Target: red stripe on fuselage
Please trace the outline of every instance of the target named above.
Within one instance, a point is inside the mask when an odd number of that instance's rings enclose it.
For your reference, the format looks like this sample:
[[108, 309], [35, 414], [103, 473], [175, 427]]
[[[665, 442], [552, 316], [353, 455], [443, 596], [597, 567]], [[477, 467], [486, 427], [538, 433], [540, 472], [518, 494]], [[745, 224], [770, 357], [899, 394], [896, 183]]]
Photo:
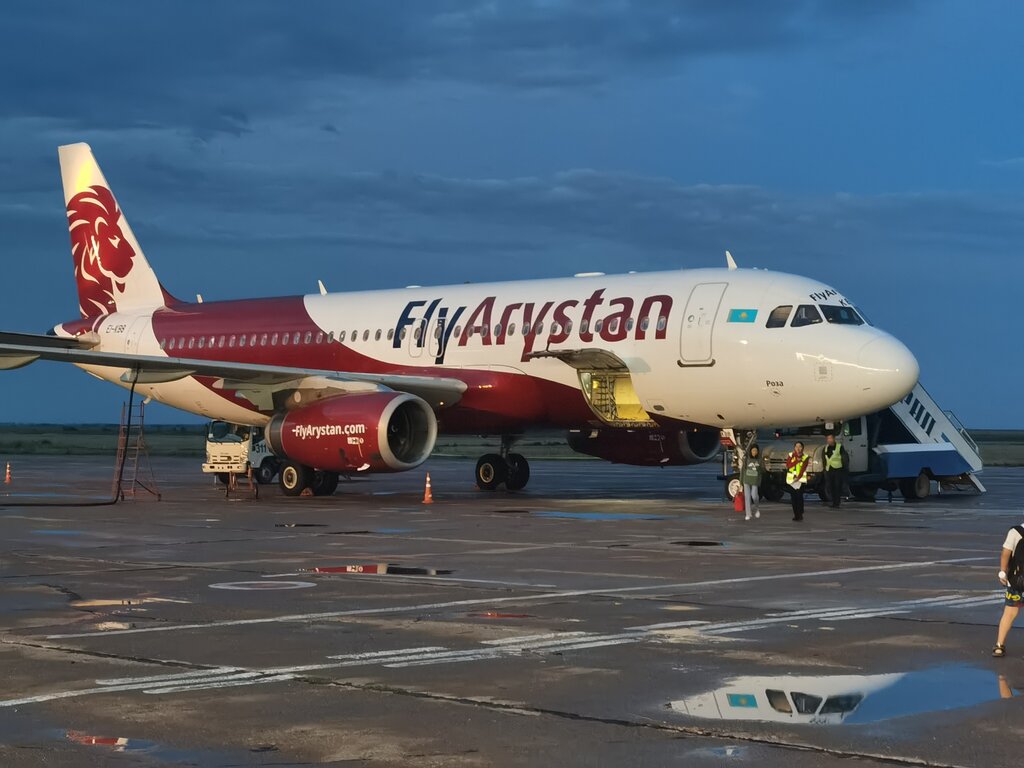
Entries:
[[[438, 366], [406, 366], [389, 364], [365, 355], [338, 341], [330, 342], [326, 332], [312, 321], [300, 296], [180, 305], [153, 314], [153, 334], [163, 343], [167, 356], [362, 373], [448, 377], [464, 381], [468, 387], [458, 405], [442, 410], [440, 417], [442, 431], [478, 433], [520, 430], [530, 425], [578, 426], [595, 419], [579, 389], [536, 377], [511, 373]], [[197, 377], [207, 388], [235, 404], [248, 402], [235, 397], [232, 391], [212, 389], [213, 378]], [[290, 337], [287, 346], [281, 343], [283, 333]], [[243, 334], [247, 338], [244, 347], [238, 344]], [[277, 333], [277, 346], [268, 342]], [[202, 348], [197, 344], [200, 337], [205, 340]], [[299, 334], [299, 344], [294, 344], [295, 334]], [[321, 343], [316, 342], [317, 334], [322, 334]], [[176, 340], [171, 350], [170, 339]]]

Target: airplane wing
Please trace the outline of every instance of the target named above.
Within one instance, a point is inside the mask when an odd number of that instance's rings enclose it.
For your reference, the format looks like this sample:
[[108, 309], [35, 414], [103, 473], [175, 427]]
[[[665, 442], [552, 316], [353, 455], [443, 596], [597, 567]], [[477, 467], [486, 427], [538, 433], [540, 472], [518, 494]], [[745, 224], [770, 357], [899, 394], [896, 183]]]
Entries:
[[174, 357], [164, 357], [95, 351], [96, 340], [91, 338], [80, 339], [43, 335], [0, 332], [0, 370], [19, 368], [40, 359], [72, 363], [127, 369], [120, 379], [125, 383], [155, 384], [173, 381], [191, 376], [211, 377], [217, 379], [214, 388], [237, 390], [262, 409], [269, 409], [271, 395], [278, 392], [303, 388], [330, 388], [340, 392], [382, 387], [419, 396], [435, 408], [453, 405], [467, 389], [466, 383], [458, 379], [428, 376], [347, 372]]

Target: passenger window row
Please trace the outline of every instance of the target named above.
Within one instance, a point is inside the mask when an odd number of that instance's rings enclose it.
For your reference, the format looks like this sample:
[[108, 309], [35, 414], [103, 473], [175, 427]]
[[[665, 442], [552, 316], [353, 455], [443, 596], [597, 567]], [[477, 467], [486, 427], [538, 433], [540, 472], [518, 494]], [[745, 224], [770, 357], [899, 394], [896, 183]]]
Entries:
[[[339, 342], [356, 342], [360, 340], [360, 332], [340, 330], [336, 336], [334, 330], [328, 333], [307, 331], [223, 335], [166, 337], [160, 340], [160, 349], [169, 351], [178, 350], [293, 346]], [[483, 338], [488, 337], [492, 330], [490, 326], [455, 326], [451, 338], [459, 339], [465, 333], [468, 339], [477, 334]], [[533, 325], [525, 322], [519, 329], [522, 336], [541, 335], [545, 327], [544, 321]], [[549, 330], [550, 335], [568, 334], [572, 332], [573, 322], [569, 321], [564, 324], [550, 323]], [[389, 341], [394, 340], [395, 331], [392, 327], [385, 333], [381, 328], [372, 332], [375, 342], [385, 338]], [[613, 318], [608, 325], [609, 333], [619, 333], [620, 318]], [[667, 326], [667, 317], [661, 315], [656, 322], [657, 331], [663, 331]], [[414, 340], [419, 341], [426, 327], [422, 323], [413, 330]], [[432, 334], [435, 339], [440, 339], [443, 325], [439, 322], [434, 325]], [[510, 323], [505, 330], [506, 337], [516, 335], [517, 323]], [[640, 320], [639, 327], [641, 331], [648, 331], [651, 318], [645, 317]], [[593, 322], [592, 331], [599, 334], [605, 325], [602, 319]], [[628, 318], [623, 325], [626, 332], [634, 330], [634, 318]], [[502, 337], [502, 324], [497, 324], [493, 328], [494, 338]], [[371, 330], [362, 330], [361, 340], [365, 342], [370, 340]], [[580, 326], [580, 332], [585, 333], [590, 330], [589, 323], [585, 321]], [[405, 341], [409, 328], [401, 328], [400, 339]]]
[[255, 347], [321, 344], [334, 341], [334, 332], [325, 335], [322, 331], [313, 332], [309, 331], [296, 333], [286, 332], [220, 335], [207, 336], [169, 337], [160, 340], [160, 348], [166, 350], [242, 348]]

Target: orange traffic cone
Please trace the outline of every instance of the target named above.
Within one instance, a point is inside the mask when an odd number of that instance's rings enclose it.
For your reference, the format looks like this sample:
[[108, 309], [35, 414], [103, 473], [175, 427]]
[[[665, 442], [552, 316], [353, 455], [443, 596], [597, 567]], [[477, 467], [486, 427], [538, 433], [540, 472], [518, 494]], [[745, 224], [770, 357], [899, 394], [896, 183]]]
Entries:
[[422, 503], [425, 504], [432, 504], [433, 502], [431, 483], [429, 471], [426, 475], [425, 489], [424, 496]]
[[12, 481], [11, 474], [11, 469], [10, 462], [7, 462], [6, 466], [6, 470], [4, 483], [9, 485]]

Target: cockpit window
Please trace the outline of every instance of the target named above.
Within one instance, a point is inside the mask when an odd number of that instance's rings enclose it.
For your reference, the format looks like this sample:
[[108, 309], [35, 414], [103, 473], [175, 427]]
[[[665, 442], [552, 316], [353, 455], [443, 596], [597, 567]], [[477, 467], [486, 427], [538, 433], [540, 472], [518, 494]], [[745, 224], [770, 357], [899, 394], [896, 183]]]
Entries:
[[820, 323], [822, 322], [822, 318], [816, 306], [812, 305], [801, 305], [797, 307], [790, 327], [800, 327]]
[[792, 692], [792, 698], [795, 706], [798, 713], [803, 714], [815, 714], [819, 706], [822, 702], [822, 698], [811, 694], [796, 692]]
[[785, 693], [780, 690], [768, 689], [766, 692], [766, 697], [774, 710], [781, 713], [791, 714], [793, 710]]
[[848, 694], [837, 696], [829, 697], [820, 711], [820, 714], [826, 714], [849, 713], [855, 710], [864, 698], [859, 694]]
[[782, 305], [773, 309], [768, 318], [766, 325], [767, 328], [773, 328], [784, 327], [792, 310], [792, 305]]
[[820, 305], [820, 308], [824, 315], [827, 322], [833, 324], [856, 325], [863, 325], [864, 321], [854, 309], [850, 307], [833, 305]]

